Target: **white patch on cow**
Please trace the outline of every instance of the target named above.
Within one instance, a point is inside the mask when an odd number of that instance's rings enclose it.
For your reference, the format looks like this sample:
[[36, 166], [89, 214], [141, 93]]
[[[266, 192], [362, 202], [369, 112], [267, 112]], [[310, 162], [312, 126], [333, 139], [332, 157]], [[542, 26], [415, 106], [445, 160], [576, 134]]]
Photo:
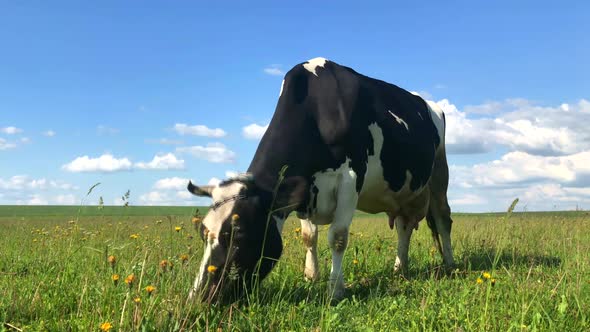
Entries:
[[409, 130], [408, 124], [405, 121], [395, 114], [390, 110], [387, 111], [394, 117], [394, 118], [398, 123], [404, 126], [405, 126], [406, 130], [410, 131]]
[[[332, 266], [330, 276], [330, 285], [332, 293], [335, 298], [340, 298], [344, 293], [344, 287], [342, 269], [342, 262], [347, 241], [349, 228], [358, 202], [358, 194], [356, 190], [357, 173], [350, 167], [350, 160], [348, 157], [345, 162], [337, 169], [328, 169], [314, 174], [315, 179], [313, 184], [317, 187], [316, 205], [311, 217], [313, 224], [331, 224], [328, 233], [328, 240], [332, 253]], [[314, 270], [314, 261], [313, 252], [309, 258], [309, 260], [306, 255], [306, 265], [309, 264], [310, 272]]]
[[[203, 221], [203, 226], [208, 230], [206, 241], [205, 251], [200, 265], [199, 272], [195, 280], [193, 291], [189, 296], [192, 297], [194, 291], [199, 289], [202, 282], [206, 282], [207, 268], [211, 258], [212, 253], [218, 245], [219, 237], [223, 222], [225, 220], [229, 218], [235, 204], [235, 200], [229, 200], [214, 210], [210, 209]], [[240, 193], [240, 191], [246, 186], [240, 182], [234, 182], [227, 185], [215, 187], [212, 192], [213, 203], [222, 201]]]
[[318, 67], [322, 67], [323, 68], [327, 60], [327, 59], [320, 57], [319, 57], [312, 59], [308, 60], [304, 65], [303, 63], [304, 68], [315, 75], [316, 76], [318, 76], [316, 72], [316, 68]]
[[445, 129], [444, 116], [443, 111], [438, 104], [432, 101], [426, 100], [427, 105], [429, 110], [431, 114], [431, 117], [438, 132], [439, 137], [441, 142], [440, 146], [444, 146]]
[[283, 96], [282, 95], [285, 81], [283, 78], [280, 90], [279, 97]]

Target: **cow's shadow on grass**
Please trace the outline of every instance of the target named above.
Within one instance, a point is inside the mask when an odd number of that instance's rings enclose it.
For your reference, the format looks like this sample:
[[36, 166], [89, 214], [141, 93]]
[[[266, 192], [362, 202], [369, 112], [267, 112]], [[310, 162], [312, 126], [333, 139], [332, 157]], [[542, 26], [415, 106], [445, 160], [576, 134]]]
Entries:
[[[345, 299], [367, 300], [375, 296], [395, 296], [403, 293], [408, 296], [419, 295], [421, 288], [406, 286], [414, 281], [423, 281], [449, 279], [471, 279], [486, 271], [505, 269], [510, 270], [526, 270], [539, 266], [549, 268], [558, 268], [562, 263], [561, 257], [532, 254], [522, 254], [505, 252], [498, 254], [495, 249], [482, 249], [466, 253], [462, 256], [456, 258], [455, 268], [449, 269], [440, 264], [419, 264], [417, 267], [415, 262], [410, 261], [410, 268], [404, 275], [393, 273], [393, 264], [386, 264], [376, 272], [368, 273], [360, 273], [347, 283]], [[326, 301], [327, 285], [327, 274], [320, 282], [306, 283], [301, 275], [301, 281], [296, 283], [286, 293], [283, 299], [295, 304], [303, 302], [320, 304]], [[267, 285], [263, 290], [272, 294], [280, 292], [277, 286]]]

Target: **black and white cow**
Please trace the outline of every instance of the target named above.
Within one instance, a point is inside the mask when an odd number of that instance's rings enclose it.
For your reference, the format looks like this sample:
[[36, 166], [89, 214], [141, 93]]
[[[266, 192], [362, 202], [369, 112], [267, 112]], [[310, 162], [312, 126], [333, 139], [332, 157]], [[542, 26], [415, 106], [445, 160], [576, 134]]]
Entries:
[[[411, 233], [421, 219], [426, 218], [436, 244], [447, 266], [454, 265], [450, 237], [452, 222], [447, 198], [448, 170], [444, 146], [445, 120], [443, 112], [437, 105], [394, 85], [359, 74], [353, 70], [322, 58], [315, 58], [292, 68], [284, 78], [278, 103], [271, 122], [260, 143], [246, 175], [224, 181], [217, 186], [195, 186], [189, 182], [188, 190], [197, 195], [212, 197], [214, 203], [202, 222], [201, 234], [205, 243], [204, 255], [190, 297], [197, 291], [205, 299], [212, 299], [225, 289], [239, 288], [267, 275], [282, 254], [281, 231], [284, 221], [290, 212], [296, 211], [301, 221], [302, 234], [306, 248], [305, 277], [314, 280], [318, 279], [317, 226], [329, 224], [328, 240], [332, 253], [330, 288], [335, 298], [342, 298], [344, 291], [342, 261], [348, 241], [349, 229], [356, 209], [371, 213], [387, 212], [390, 227], [396, 226], [399, 239], [395, 269], [406, 269], [408, 260], [408, 250]], [[279, 174], [283, 166], [288, 166], [283, 181], [279, 181]]]

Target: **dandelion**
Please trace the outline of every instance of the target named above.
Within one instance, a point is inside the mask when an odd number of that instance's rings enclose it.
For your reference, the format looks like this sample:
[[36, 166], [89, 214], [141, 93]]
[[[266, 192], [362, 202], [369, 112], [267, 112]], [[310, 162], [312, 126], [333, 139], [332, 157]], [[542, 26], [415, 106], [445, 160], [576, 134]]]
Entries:
[[231, 219], [233, 220], [231, 221], [235, 221], [234, 222], [239, 220], [240, 216], [237, 214], [233, 214]]
[[125, 283], [131, 288], [136, 278], [134, 274], [133, 273], [129, 275], [128, 275], [125, 280]]
[[134, 233], [136, 234], [131, 234], [130, 237], [132, 239], [138, 239], [139, 238], [139, 234], [138, 234]]
[[175, 229], [176, 232], [178, 232], [183, 228], [180, 226], [176, 226]]
[[495, 286], [496, 280], [494, 277], [492, 280], [491, 278], [491, 285], [494, 286]]
[[107, 261], [111, 266], [113, 269], [115, 266], [117, 261], [116, 256], [112, 255], [110, 255], [109, 257], [108, 255]]
[[476, 280], [477, 285], [478, 284], [482, 284], [483, 283], [483, 279], [482, 279], [478, 277]]
[[141, 299], [140, 297], [136, 297], [133, 299], [134, 303], [139, 304], [141, 303]]
[[168, 261], [164, 259], [165, 260], [162, 260], [159, 264], [162, 270], [165, 272], [168, 266]]
[[118, 284], [120, 277], [118, 274], [113, 274], [111, 278], [115, 286]]
[[104, 332], [107, 332], [111, 330], [113, 326], [110, 322], [105, 322], [100, 325], [99, 329]]
[[152, 296], [150, 295], [157, 289], [154, 286], [150, 285], [148, 285], [145, 289], [145, 290], [148, 294], [148, 296]]
[[192, 216], [191, 222], [195, 225], [199, 224], [201, 222], [201, 218], [196, 216], [194, 216], [193, 218]]
[[301, 231], [301, 229], [302, 228], [298, 227], [293, 231], [297, 234], [299, 234]]
[[356, 259], [353, 259], [352, 263], [355, 265], [359, 264], [359, 263], [358, 259], [354, 258]]
[[491, 278], [491, 274], [487, 272], [484, 272], [482, 275], [484, 279], [489, 279]]
[[186, 263], [188, 261], [189, 257], [187, 254], [182, 254], [181, 256], [180, 254], [180, 259], [182, 263]]
[[207, 268], [207, 271], [211, 274], [215, 273], [218, 268], [217, 267], [213, 265], [209, 265]]

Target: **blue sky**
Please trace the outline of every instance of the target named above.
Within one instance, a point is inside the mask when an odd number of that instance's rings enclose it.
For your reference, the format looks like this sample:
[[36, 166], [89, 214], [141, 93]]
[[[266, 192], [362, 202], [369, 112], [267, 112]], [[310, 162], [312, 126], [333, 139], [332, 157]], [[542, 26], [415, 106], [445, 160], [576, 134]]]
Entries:
[[590, 208], [590, 138], [584, 125], [590, 118], [590, 41], [587, 3], [496, 2], [492, 5], [469, 2], [425, 3], [397, 5], [373, 2], [291, 3], [285, 6], [274, 1], [241, 3], [219, 2], [187, 3], [102, 1], [91, 6], [78, 2], [10, 2], [0, 5], [0, 204], [78, 204], [93, 183], [102, 183], [85, 202], [95, 204], [102, 195], [107, 204], [121, 204], [120, 196], [130, 188], [132, 204], [192, 204], [203, 202], [187, 196], [179, 183], [188, 178], [203, 183], [247, 168], [259, 140], [243, 132], [246, 126], [266, 126], [274, 110], [284, 72], [296, 64], [319, 55], [416, 92], [443, 105], [450, 123], [447, 138], [452, 177], [449, 196], [455, 211], [480, 211], [503, 210], [515, 196], [521, 198], [523, 209], [540, 210]]

